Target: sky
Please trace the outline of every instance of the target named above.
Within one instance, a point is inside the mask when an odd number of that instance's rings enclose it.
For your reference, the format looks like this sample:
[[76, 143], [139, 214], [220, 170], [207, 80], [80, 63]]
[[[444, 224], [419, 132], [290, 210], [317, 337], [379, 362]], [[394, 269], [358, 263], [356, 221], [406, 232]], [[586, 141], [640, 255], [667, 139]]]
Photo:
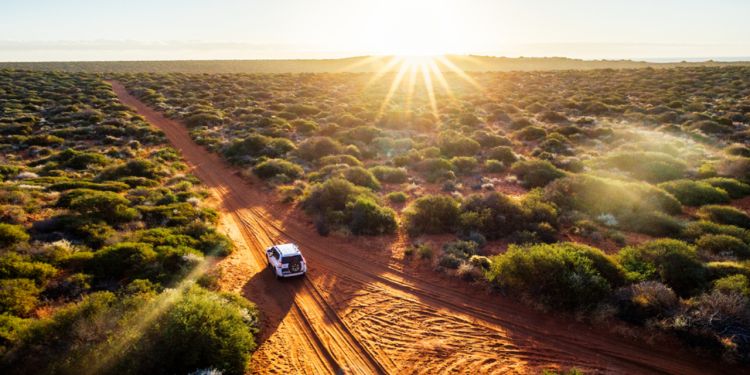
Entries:
[[1, 0], [0, 5], [0, 61], [138, 60], [327, 58], [366, 55], [433, 55], [447, 53], [504, 56], [560, 56], [589, 59], [643, 59], [647, 60], [707, 58], [722, 59], [750, 58], [750, 1], [746, 0], [628, 0], [314, 0], [210, 0], [131, 0], [127, 1], [89, 0]]

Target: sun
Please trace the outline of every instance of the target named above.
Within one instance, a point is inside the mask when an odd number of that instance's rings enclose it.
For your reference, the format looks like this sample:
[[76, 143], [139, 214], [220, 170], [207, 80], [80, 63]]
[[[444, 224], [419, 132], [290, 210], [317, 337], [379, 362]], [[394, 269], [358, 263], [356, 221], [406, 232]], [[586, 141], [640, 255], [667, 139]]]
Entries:
[[380, 0], [375, 6], [367, 9], [368, 15], [365, 23], [361, 29], [363, 38], [357, 42], [371, 55], [395, 55], [405, 57], [422, 56], [435, 56], [450, 53], [460, 53], [461, 39], [461, 33], [455, 26], [459, 20], [455, 19], [454, 2], [439, 0]]

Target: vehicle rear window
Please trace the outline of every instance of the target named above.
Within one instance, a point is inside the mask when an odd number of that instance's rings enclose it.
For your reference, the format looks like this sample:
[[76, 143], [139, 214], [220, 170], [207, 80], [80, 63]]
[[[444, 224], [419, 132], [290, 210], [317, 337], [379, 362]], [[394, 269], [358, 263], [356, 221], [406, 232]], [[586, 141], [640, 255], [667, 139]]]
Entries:
[[287, 264], [295, 262], [300, 262], [302, 261], [302, 257], [299, 255], [294, 255], [292, 256], [287, 256], [282, 258], [282, 262], [283, 264]]

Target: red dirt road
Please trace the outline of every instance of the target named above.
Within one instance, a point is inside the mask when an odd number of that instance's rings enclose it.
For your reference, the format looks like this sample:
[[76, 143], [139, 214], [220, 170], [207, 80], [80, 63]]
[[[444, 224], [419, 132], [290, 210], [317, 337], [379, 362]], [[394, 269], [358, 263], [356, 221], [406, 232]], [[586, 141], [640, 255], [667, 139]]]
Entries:
[[[676, 348], [656, 347], [626, 340], [569, 320], [539, 313], [508, 299], [471, 289], [462, 283], [447, 282], [436, 275], [407, 273], [400, 258], [402, 240], [397, 237], [348, 239], [334, 236], [321, 238], [303, 217], [287, 206], [276, 204], [272, 195], [245, 181], [225, 162], [192, 141], [185, 127], [151, 109], [130, 95], [122, 85], [114, 81], [113, 88], [119, 99], [164, 132], [212, 194], [222, 217], [223, 228], [238, 246], [238, 250], [220, 262], [222, 288], [239, 292], [258, 304], [264, 315], [263, 337], [251, 364], [250, 373], [414, 373], [427, 374], [450, 373], [539, 373], [543, 369], [566, 369], [574, 367], [589, 373], [640, 374], [662, 373], [683, 374], [729, 373]], [[277, 282], [266, 268], [264, 248], [278, 242], [295, 242], [300, 246], [310, 266], [308, 277]]]

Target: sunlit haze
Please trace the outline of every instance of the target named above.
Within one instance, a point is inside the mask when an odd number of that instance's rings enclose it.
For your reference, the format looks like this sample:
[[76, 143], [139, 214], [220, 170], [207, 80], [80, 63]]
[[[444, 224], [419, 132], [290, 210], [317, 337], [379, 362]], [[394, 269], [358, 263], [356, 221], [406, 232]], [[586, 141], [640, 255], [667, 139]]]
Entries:
[[0, 3], [0, 61], [98, 60], [230, 59], [327, 58], [360, 55], [403, 55], [474, 54], [504, 56], [560, 56], [591, 59], [640, 59], [709, 58], [730, 60], [750, 56], [750, 29], [746, 25], [750, 2], [732, 0], [716, 1], [605, 1], [581, 0], [567, 1], [399, 0], [368, 1], [321, 0], [242, 1], [230, 0], [202, 1], [91, 1], [11, 0]]

